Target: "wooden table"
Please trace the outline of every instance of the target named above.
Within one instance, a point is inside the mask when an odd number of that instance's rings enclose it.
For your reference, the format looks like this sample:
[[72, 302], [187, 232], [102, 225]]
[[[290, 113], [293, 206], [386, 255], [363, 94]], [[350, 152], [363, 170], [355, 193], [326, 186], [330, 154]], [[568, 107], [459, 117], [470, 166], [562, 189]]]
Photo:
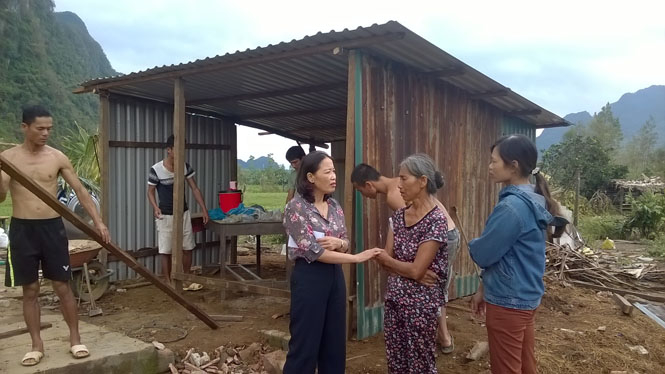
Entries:
[[[285, 230], [281, 221], [261, 222], [224, 223], [220, 221], [215, 221], [211, 220], [207, 223], [206, 228], [218, 234], [220, 238], [220, 271], [223, 276], [227, 270], [236, 277], [239, 281], [245, 281], [247, 280], [233, 269], [240, 269], [256, 280], [260, 280], [261, 251], [260, 236], [271, 234], [285, 234]], [[252, 272], [244, 266], [237, 263], [237, 253], [231, 253], [229, 264], [226, 263], [228, 254], [227, 238], [241, 235], [256, 235], [256, 274]]]

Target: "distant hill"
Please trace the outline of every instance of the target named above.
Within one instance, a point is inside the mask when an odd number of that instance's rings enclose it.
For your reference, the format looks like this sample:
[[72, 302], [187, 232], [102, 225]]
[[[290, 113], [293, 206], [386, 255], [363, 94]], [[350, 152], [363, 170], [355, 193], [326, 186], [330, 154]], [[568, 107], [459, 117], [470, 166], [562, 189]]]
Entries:
[[[620, 121], [624, 137], [624, 141], [629, 140], [651, 116], [654, 118], [657, 131], [659, 135], [659, 144], [665, 144], [665, 86], [656, 85], [640, 90], [634, 93], [625, 93], [617, 102], [609, 104], [614, 115]], [[544, 150], [548, 148], [553, 144], [560, 142], [564, 134], [569, 128], [554, 128], [550, 129], [545, 129], [541, 135], [536, 139], [537, 146], [539, 150]], [[565, 116], [564, 119], [574, 124], [586, 124], [593, 118], [591, 114], [585, 111], [584, 112], [572, 113]]]
[[21, 137], [19, 129], [22, 106], [38, 104], [46, 107], [54, 116], [54, 134], [53, 139], [56, 146], [60, 136], [66, 133], [66, 129], [73, 127], [75, 121], [85, 128], [92, 129], [96, 128], [98, 123], [98, 99], [93, 95], [73, 95], [72, 90], [81, 82], [95, 77], [116, 75], [101, 47], [89, 34], [84, 22], [75, 14], [70, 12], [54, 12], [54, 2], [49, 0], [0, 0], [0, 140], [7, 142], [18, 141]]
[[262, 156], [258, 158], [250, 158], [249, 160], [245, 161], [238, 159], [237, 163], [239, 168], [250, 169], [255, 169], [262, 170], [272, 165], [279, 167], [282, 165], [278, 165], [272, 158], [266, 156]]

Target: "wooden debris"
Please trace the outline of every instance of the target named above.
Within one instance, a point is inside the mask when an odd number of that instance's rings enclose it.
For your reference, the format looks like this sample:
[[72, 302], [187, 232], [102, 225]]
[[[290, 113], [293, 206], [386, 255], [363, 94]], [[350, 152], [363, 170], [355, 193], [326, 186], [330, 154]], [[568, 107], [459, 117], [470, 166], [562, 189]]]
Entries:
[[169, 369], [171, 373], [172, 374], [179, 374], [179, 373], [176, 367], [171, 363], [169, 363]]
[[[29, 332], [26, 326], [25, 328], [20, 328], [2, 332], [0, 332], [0, 339], [8, 338], [11, 337], [23, 334]], [[41, 322], [40, 325], [40, 330], [41, 330], [52, 327], [52, 323]]]
[[470, 360], [476, 361], [480, 359], [486, 354], [489, 352], [489, 347], [488, 343], [483, 341], [484, 342], [476, 342], [475, 344], [469, 353], [466, 357], [469, 361]]
[[621, 309], [622, 313], [629, 316], [632, 315], [634, 308], [632, 304], [622, 296], [616, 293], [613, 293], [612, 296], [613, 299]]
[[370, 355], [368, 354], [361, 354], [363, 355], [359, 355], [351, 357], [346, 359], [347, 362], [353, 360], [366, 357]]
[[220, 358], [215, 358], [217, 359], [214, 359], [208, 363], [202, 366], [201, 365], [201, 369], [204, 369], [213, 365], [219, 362], [220, 360]]

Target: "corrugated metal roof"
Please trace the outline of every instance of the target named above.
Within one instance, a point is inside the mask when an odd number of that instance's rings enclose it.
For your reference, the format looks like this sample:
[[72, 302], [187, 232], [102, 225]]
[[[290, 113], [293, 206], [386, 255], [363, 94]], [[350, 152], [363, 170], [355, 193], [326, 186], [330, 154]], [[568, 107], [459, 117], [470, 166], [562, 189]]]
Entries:
[[[538, 127], [569, 125], [562, 118], [537, 105], [457, 59], [395, 21], [385, 24], [340, 31], [321, 32], [301, 39], [176, 65], [158, 67], [126, 75], [96, 79], [85, 82], [77, 92], [86, 92], [105, 89], [114, 93], [171, 102], [173, 97], [173, 78], [180, 76], [185, 80], [186, 99], [189, 107], [236, 119], [238, 123], [251, 125], [304, 140], [330, 141], [344, 139], [346, 115], [344, 110], [346, 102], [347, 59], [343, 50], [360, 48], [366, 53], [401, 64], [411, 69], [436, 78], [460, 88], [472, 97], [489, 103]], [[342, 48], [342, 53], [332, 53], [335, 47]]]

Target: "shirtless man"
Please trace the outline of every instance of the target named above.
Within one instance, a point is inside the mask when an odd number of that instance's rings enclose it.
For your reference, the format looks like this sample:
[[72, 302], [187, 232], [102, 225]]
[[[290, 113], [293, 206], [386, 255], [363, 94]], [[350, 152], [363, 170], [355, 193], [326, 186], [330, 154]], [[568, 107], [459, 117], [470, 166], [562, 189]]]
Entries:
[[[38, 297], [40, 290], [38, 275], [40, 264], [44, 277], [51, 280], [53, 289], [59, 298], [63, 316], [69, 328], [70, 336], [70, 351], [73, 357], [77, 359], [89, 356], [88, 348], [81, 343], [78, 328], [78, 309], [69, 282], [71, 275], [68, 248], [68, 242], [61, 217], [57, 213], [24, 187], [3, 172], [0, 175], [0, 202], [5, 200], [8, 190], [11, 194], [13, 210], [9, 233], [10, 245], [7, 264], [5, 284], [8, 287], [23, 286], [23, 310], [24, 318], [32, 340], [32, 348], [23, 358], [21, 362], [23, 366], [32, 366], [38, 364], [44, 355], [44, 347], [40, 335], [40, 308]], [[52, 116], [46, 109], [38, 106], [24, 108], [21, 129], [25, 137], [22, 144], [2, 152], [2, 156], [31, 178], [55, 197], [57, 190], [57, 177], [62, 176], [75, 192], [82, 205], [92, 218], [95, 226], [105, 242], [110, 242], [109, 232], [98, 213], [88, 192], [81, 184], [68, 158], [61, 152], [47, 145], [47, 140], [53, 127]]]
[[[352, 172], [351, 179], [353, 185], [364, 197], [374, 199], [380, 194], [386, 194], [386, 202], [393, 211], [400, 209], [408, 205], [403, 199], [399, 191], [399, 177], [392, 178], [388, 178], [382, 175], [373, 167], [364, 163], [356, 166]], [[436, 204], [443, 211], [448, 223], [449, 278], [447, 284], [452, 281], [452, 267], [459, 245], [459, 232], [456, 227], [454, 222], [443, 204], [437, 199]], [[446, 313], [446, 308], [442, 306], [439, 321], [438, 338], [442, 353], [449, 354], [453, 352], [454, 348], [454, 341], [447, 328]], [[444, 290], [446, 304], [448, 301], [448, 297], [447, 290]]]

